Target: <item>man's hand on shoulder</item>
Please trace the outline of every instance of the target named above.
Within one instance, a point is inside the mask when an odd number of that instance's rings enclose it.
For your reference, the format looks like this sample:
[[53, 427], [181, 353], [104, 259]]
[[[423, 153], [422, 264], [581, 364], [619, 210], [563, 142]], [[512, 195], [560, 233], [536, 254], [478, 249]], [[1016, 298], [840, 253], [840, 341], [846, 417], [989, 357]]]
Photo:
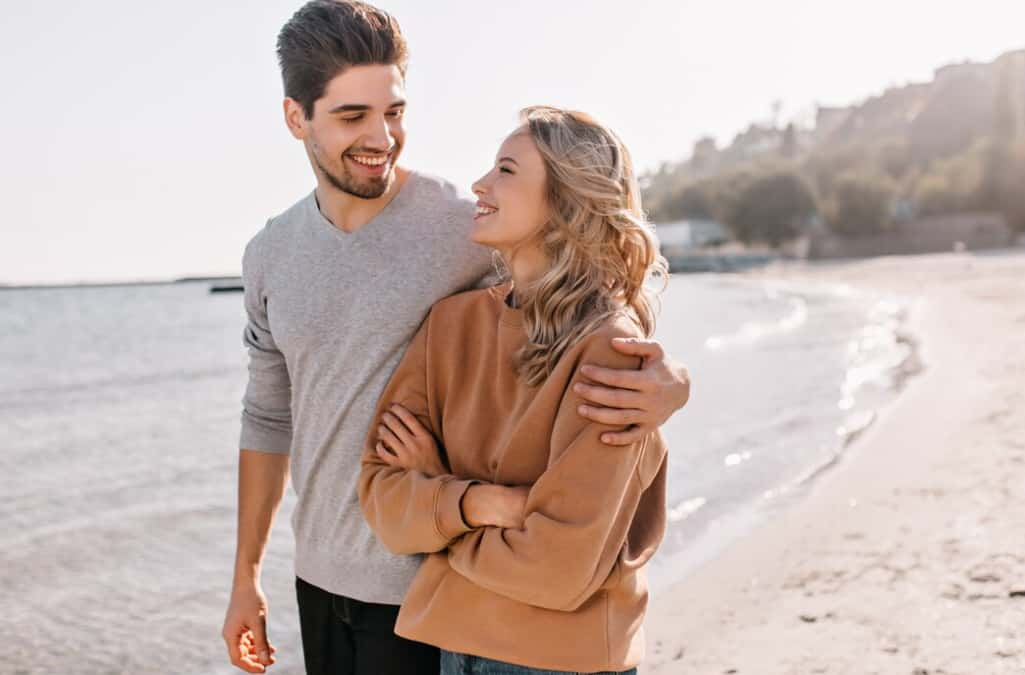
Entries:
[[690, 379], [688, 369], [668, 356], [657, 341], [637, 338], [612, 338], [612, 347], [621, 353], [642, 358], [641, 370], [607, 368], [586, 364], [581, 367], [581, 373], [596, 384], [576, 383], [573, 390], [590, 403], [581, 406], [579, 411], [581, 415], [595, 422], [611, 425], [629, 427], [623, 431], [602, 433], [602, 441], [610, 445], [626, 445], [638, 441], [657, 429], [688, 402], [690, 395]]

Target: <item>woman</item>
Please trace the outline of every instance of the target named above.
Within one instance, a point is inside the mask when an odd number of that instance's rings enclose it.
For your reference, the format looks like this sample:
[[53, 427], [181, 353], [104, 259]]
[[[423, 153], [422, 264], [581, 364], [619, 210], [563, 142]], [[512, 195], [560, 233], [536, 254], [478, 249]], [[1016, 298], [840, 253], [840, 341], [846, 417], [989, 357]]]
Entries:
[[512, 278], [497, 287], [458, 294], [436, 304], [418, 331], [383, 394], [363, 455], [359, 497], [369, 523], [383, 542], [395, 553], [429, 553], [404, 600], [396, 625], [396, 634], [441, 647], [441, 674], [472, 673], [634, 672], [643, 655], [642, 620], [648, 594], [641, 567], [655, 551], [665, 529], [666, 448], [658, 431], [625, 448], [604, 445], [598, 437], [611, 429], [576, 414], [582, 400], [574, 387], [588, 381], [578, 369], [582, 363], [638, 368], [640, 360], [612, 350], [611, 337], [650, 337], [655, 313], [644, 279], [653, 271], [664, 279], [666, 267], [640, 209], [638, 188], [627, 150], [612, 132], [584, 114], [537, 106], [523, 111], [523, 124], [503, 142], [494, 167], [473, 186], [479, 201], [471, 238], [499, 252]]

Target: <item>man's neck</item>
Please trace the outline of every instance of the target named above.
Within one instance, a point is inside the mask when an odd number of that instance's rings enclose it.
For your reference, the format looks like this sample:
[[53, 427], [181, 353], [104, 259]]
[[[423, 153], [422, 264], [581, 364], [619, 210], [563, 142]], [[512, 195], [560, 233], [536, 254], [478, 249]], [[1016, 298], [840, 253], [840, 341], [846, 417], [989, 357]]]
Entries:
[[395, 167], [395, 178], [389, 189], [382, 196], [372, 199], [360, 198], [318, 181], [318, 185], [315, 191], [318, 206], [322, 215], [337, 228], [349, 234], [353, 233], [374, 218], [390, 203], [403, 187], [410, 173], [406, 168]]

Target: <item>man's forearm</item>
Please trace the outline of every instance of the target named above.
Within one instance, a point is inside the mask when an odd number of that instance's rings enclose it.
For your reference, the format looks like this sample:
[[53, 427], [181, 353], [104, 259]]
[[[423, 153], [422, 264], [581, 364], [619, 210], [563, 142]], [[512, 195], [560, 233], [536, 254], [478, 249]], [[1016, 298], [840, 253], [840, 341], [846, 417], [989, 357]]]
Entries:
[[289, 455], [242, 449], [239, 454], [238, 499], [238, 526], [234, 584], [251, 583], [258, 580], [264, 553], [273, 521], [287, 485], [289, 470]]

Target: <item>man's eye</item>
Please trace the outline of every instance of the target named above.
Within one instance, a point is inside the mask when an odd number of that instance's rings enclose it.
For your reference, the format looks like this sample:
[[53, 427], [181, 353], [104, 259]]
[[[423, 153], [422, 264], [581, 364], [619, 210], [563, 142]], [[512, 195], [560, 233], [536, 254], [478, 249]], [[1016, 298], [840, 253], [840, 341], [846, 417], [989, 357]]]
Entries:
[[391, 111], [387, 113], [390, 117], [397, 118], [402, 117], [402, 116], [404, 112], [403, 110], [397, 110], [395, 111]]
[[346, 118], [342, 118], [344, 122], [349, 123], [353, 123], [361, 121], [363, 118], [362, 114], [361, 116]]

